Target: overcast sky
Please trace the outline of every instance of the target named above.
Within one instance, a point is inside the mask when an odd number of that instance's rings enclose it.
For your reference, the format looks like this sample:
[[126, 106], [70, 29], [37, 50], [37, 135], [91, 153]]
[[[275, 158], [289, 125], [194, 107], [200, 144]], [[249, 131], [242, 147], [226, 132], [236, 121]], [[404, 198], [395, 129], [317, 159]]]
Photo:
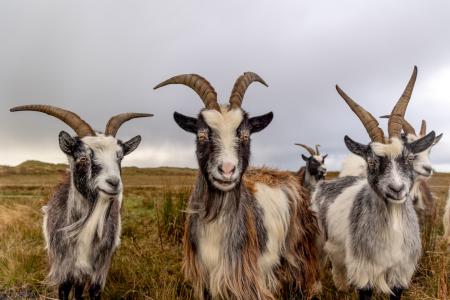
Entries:
[[42, 1], [2, 0], [0, 6], [0, 164], [14, 165], [29, 159], [64, 163], [66, 159], [59, 148], [57, 135], [62, 130], [74, 132], [59, 120], [34, 112], [9, 113], [9, 108], [17, 105], [36, 103], [54, 105], [74, 111], [101, 132], [110, 116], [124, 112], [152, 112], [156, 117], [130, 121], [119, 130], [118, 137], [125, 140], [139, 134], [144, 138], [141, 146], [124, 161], [125, 165], [150, 166], [183, 166], [196, 167], [193, 136], [179, 129], [171, 117], [174, 111], [196, 116], [203, 104], [193, 91], [183, 86], [170, 86], [154, 91], [152, 86], [174, 75], [185, 73], [197, 73], [207, 78], [214, 86], [221, 102], [227, 102], [234, 82], [243, 71], [254, 71], [267, 81], [269, 88], [254, 83], [247, 91], [243, 106], [251, 116], [273, 111], [276, 117], [268, 128], [253, 136], [252, 163], [294, 170], [302, 165], [301, 150], [294, 143], [321, 144], [323, 151], [329, 153], [328, 167], [337, 170], [348, 152], [343, 142], [345, 133], [361, 142], [368, 142], [368, 137], [360, 122], [338, 95], [334, 87], [336, 82], [352, 97], [376, 116], [390, 112], [409, 79], [414, 65], [418, 66], [419, 71], [414, 93], [407, 112], [407, 119], [416, 127], [424, 117], [430, 127], [445, 136], [432, 152], [432, 159], [437, 169], [450, 171], [450, 158], [447, 153], [450, 146], [450, 30], [450, 1], [237, 1]]

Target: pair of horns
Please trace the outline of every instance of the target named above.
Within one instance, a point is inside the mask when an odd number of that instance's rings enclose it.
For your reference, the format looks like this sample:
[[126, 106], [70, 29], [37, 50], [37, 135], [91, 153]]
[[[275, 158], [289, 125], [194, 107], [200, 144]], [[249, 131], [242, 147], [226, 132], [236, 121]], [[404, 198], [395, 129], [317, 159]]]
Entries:
[[[412, 125], [405, 119], [403, 121], [402, 128], [405, 134], [412, 134], [417, 136], [416, 131]], [[422, 120], [420, 129], [419, 136], [423, 136], [426, 135], [426, 128], [427, 130], [426, 121], [424, 120]], [[384, 115], [379, 118], [388, 118], [391, 116], [389, 115]]]
[[[411, 96], [417, 76], [417, 67], [414, 65], [414, 70], [408, 83], [400, 98], [397, 102], [389, 116], [388, 129], [389, 138], [400, 137], [401, 132], [403, 125], [405, 112]], [[372, 141], [381, 143], [385, 142], [383, 130], [379, 126], [379, 124], [375, 118], [370, 113], [360, 106], [336, 85], [337, 91], [361, 121], [368, 133]]]
[[315, 155], [320, 155], [319, 149], [320, 145], [319, 144], [315, 145], [315, 151], [312, 147], [308, 147], [310, 146], [304, 144], [296, 143], [295, 145], [302, 147], [307, 150], [310, 154], [310, 155], [314, 156]]
[[[171, 84], [182, 84], [187, 86], [194, 90], [200, 97], [204, 103], [206, 108], [216, 110], [220, 112], [220, 106], [217, 99], [217, 94], [212, 85], [204, 78], [196, 74], [185, 74], [181, 75], [175, 76], [161, 83], [153, 88], [156, 89]], [[245, 93], [250, 84], [254, 82], [259, 82], [264, 85], [268, 86], [266, 82], [258, 75], [252, 72], [246, 72], [239, 77], [234, 84], [229, 101], [230, 105], [230, 110], [236, 108], [240, 108], [242, 104]]]
[[[24, 105], [22, 106], [18, 106], [10, 109], [11, 112], [22, 111], [36, 111], [44, 113], [57, 118], [64, 122], [74, 130], [79, 137], [91, 136], [95, 136], [95, 132], [89, 124], [76, 114], [70, 111], [56, 107], [48, 105]], [[152, 114], [142, 113], [124, 113], [111, 117], [106, 126], [105, 135], [109, 135], [115, 137], [116, 134], [121, 125], [129, 120], [136, 118], [145, 117], [149, 117], [153, 116]]]

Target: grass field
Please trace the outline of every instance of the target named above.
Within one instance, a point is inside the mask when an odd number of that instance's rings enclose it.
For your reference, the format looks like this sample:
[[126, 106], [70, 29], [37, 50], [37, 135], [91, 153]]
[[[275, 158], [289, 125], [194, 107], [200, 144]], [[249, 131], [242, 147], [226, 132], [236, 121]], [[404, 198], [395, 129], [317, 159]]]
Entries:
[[[184, 282], [180, 271], [182, 230], [185, 218], [183, 211], [197, 172], [191, 169], [163, 168], [149, 169], [125, 168], [123, 174], [125, 189], [124, 206], [122, 212], [123, 229], [121, 245], [115, 255], [104, 293], [105, 299], [193, 299], [191, 288]], [[27, 162], [15, 167], [0, 167], [0, 299], [40, 299], [56, 298], [56, 288], [47, 286], [45, 282], [47, 263], [41, 227], [42, 219], [41, 208], [46, 202], [65, 170], [66, 165], [52, 165], [35, 162]], [[432, 190], [437, 198], [437, 211], [435, 216], [427, 220], [422, 227], [424, 251], [420, 266], [404, 299], [446, 299], [450, 291], [447, 283], [449, 264], [446, 245], [441, 242], [442, 228], [441, 222], [446, 194], [450, 181], [450, 174], [436, 174], [431, 181]], [[354, 293], [339, 293], [335, 290], [328, 271], [324, 274], [322, 299], [354, 299]]]

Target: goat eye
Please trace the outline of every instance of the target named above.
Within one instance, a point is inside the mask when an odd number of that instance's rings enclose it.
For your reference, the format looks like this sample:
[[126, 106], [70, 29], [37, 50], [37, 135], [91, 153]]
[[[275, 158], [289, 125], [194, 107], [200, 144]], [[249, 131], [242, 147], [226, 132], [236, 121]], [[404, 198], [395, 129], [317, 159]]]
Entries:
[[413, 154], [409, 154], [407, 157], [407, 161], [409, 162], [413, 162], [416, 158], [417, 156]]
[[247, 142], [249, 139], [249, 131], [245, 130], [241, 132], [241, 139], [243, 142]]
[[198, 139], [200, 142], [204, 142], [204, 141], [208, 140], [208, 131], [206, 130], [200, 130], [197, 135]]
[[375, 164], [375, 160], [371, 159], [368, 159], [367, 162], [368, 166], [371, 168], [375, 167], [376, 163]]
[[89, 159], [85, 156], [81, 156], [78, 160], [78, 162], [82, 163], [86, 163], [88, 160]]

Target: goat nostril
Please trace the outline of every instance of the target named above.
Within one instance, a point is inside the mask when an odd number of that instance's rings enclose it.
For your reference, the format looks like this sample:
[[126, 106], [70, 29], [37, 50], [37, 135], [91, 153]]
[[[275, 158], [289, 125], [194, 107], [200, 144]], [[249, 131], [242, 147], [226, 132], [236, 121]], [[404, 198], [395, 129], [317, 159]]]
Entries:
[[423, 166], [423, 168], [426, 172], [431, 173], [432, 172], [432, 168], [428, 166]]
[[109, 178], [105, 181], [112, 187], [117, 188], [120, 183], [120, 180], [117, 178]]
[[224, 163], [218, 167], [219, 172], [223, 175], [230, 175], [234, 173], [236, 169], [236, 166], [231, 163]]
[[400, 185], [396, 185], [398, 186], [391, 184], [388, 185], [388, 186], [393, 192], [398, 193], [402, 192], [404, 190], [405, 186], [404, 184]]

